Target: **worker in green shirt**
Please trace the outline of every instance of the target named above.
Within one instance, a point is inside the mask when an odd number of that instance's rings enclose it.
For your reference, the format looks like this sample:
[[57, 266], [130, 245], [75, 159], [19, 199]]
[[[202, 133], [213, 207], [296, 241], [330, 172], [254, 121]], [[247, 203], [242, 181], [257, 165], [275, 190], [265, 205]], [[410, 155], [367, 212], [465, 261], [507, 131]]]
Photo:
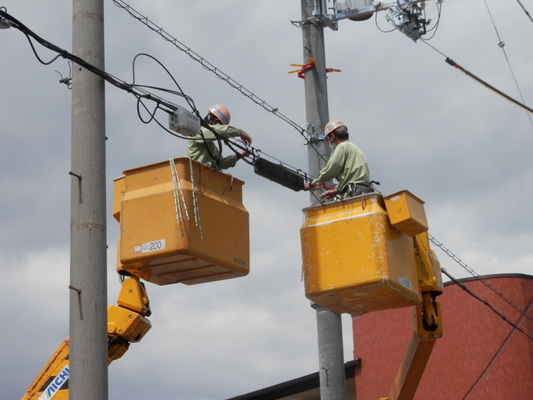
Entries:
[[231, 116], [228, 109], [222, 105], [215, 105], [209, 108], [208, 113], [204, 120], [216, 133], [209, 129], [203, 126], [200, 129], [200, 133], [191, 137], [188, 142], [187, 151], [187, 156], [193, 160], [217, 169], [227, 169], [235, 166], [239, 159], [248, 155], [249, 151], [245, 150], [238, 153], [223, 157], [218, 148], [217, 134], [221, 140], [236, 137], [240, 137], [246, 145], [252, 144], [252, 138], [243, 130], [229, 125]]
[[343, 122], [336, 120], [332, 120], [325, 126], [325, 140], [329, 142], [334, 148], [333, 152], [331, 156], [316, 178], [309, 183], [304, 183], [304, 189], [309, 190], [335, 178], [338, 182], [337, 188], [326, 191], [320, 194], [320, 198], [324, 199], [329, 199], [339, 195], [343, 198], [352, 197], [375, 191], [370, 186], [369, 170], [365, 156], [357, 146], [348, 140], [349, 136], [348, 129]]

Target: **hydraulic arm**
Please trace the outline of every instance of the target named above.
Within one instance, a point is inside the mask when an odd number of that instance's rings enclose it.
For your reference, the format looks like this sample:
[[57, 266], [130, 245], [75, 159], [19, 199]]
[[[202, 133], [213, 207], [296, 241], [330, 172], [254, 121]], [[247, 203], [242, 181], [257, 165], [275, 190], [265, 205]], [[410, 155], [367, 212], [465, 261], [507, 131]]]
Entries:
[[[126, 277], [123, 282], [117, 301], [117, 305], [109, 305], [108, 310], [108, 363], [122, 357], [131, 343], [139, 342], [152, 326], [147, 318], [151, 313], [149, 301], [144, 284], [136, 277]], [[69, 354], [69, 339], [65, 339], [61, 344], [22, 398], [22, 400], [38, 399], [43, 400], [68, 400]]]
[[429, 247], [429, 242], [427, 232], [414, 236], [414, 243], [417, 260], [417, 272], [422, 299], [422, 303], [416, 306], [413, 318], [414, 331], [396, 377], [389, 397], [379, 400], [409, 400], [413, 399], [436, 340], [442, 336], [442, 325], [440, 304], [434, 300], [438, 295], [442, 294], [443, 288], [440, 264], [434, 253]]

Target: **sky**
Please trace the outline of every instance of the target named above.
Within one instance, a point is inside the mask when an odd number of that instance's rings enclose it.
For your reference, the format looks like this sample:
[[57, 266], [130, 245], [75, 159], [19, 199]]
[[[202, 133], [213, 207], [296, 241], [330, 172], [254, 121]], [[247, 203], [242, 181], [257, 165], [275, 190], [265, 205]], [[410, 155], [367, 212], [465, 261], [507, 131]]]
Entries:
[[[517, 2], [445, 0], [438, 28], [427, 45], [393, 30], [382, 13], [365, 22], [340, 21], [338, 31], [325, 29], [327, 67], [342, 70], [328, 75], [329, 118], [345, 121], [353, 140], [367, 156], [373, 180], [380, 182], [379, 191], [386, 196], [406, 188], [424, 201], [430, 233], [479, 275], [510, 273], [532, 274], [533, 171], [530, 152], [533, 147], [533, 124], [528, 113], [444, 62], [447, 56], [472, 73], [512, 97], [521, 101], [515, 79], [527, 106], [533, 107], [533, 24]], [[256, 175], [243, 161], [228, 172], [244, 181], [244, 203], [250, 215], [250, 273], [247, 277], [201, 285], [147, 285], [152, 307], [152, 330], [109, 368], [109, 399], [169, 399], [212, 400], [232, 397], [318, 371], [316, 316], [304, 294], [299, 231], [303, 221], [302, 210], [310, 203], [309, 193], [292, 191]], [[58, 80], [70, 74], [65, 59], [43, 66], [35, 57], [26, 38], [14, 28], [0, 31], [2, 66], [0, 101], [1, 135], [0, 144], [0, 263], [3, 285], [0, 296], [3, 306], [0, 355], [2, 398], [19, 399], [68, 332], [69, 282], [71, 92]], [[306, 126], [304, 86], [289, 64], [303, 64], [301, 30], [290, 22], [302, 19], [300, 1], [232, 0], [191, 2], [132, 0], [128, 4], [300, 126]], [[255, 148], [306, 172], [308, 154], [304, 139], [292, 126], [264, 110], [107, 0], [105, 9], [106, 71], [131, 83], [133, 58], [144, 52], [160, 60], [202, 112], [214, 104], [224, 104], [232, 111], [232, 124], [251, 134]], [[114, 303], [120, 287], [115, 270], [118, 224], [112, 217], [112, 181], [125, 170], [186, 155], [186, 141], [172, 136], [153, 123], [145, 124], [138, 118], [134, 96], [106, 84], [108, 301]], [[71, 50], [72, 3], [64, 0], [2, 0], [0, 5], [40, 36], [66, 50]], [[159, 65], [144, 58], [135, 75], [139, 83], [177, 89]], [[442, 267], [457, 279], [472, 275], [434, 245]], [[349, 315], [342, 315], [345, 361], [355, 357]], [[427, 3], [432, 27], [438, 19], [434, 2]], [[56, 55], [37, 46], [40, 57], [48, 61]], [[531, 14], [533, 0], [520, 1]]]

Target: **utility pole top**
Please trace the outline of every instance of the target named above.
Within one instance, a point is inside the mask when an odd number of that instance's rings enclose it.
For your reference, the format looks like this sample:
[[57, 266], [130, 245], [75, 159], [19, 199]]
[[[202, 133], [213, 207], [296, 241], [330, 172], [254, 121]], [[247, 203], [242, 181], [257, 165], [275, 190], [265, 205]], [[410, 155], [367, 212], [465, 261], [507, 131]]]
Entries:
[[[318, 0], [310, 18], [333, 30], [338, 30], [338, 21], [345, 19], [353, 21], [364, 21], [372, 17], [376, 12], [385, 11], [386, 19], [397, 29], [415, 41], [426, 33], [425, 27], [431, 22], [424, 18], [424, 9], [428, 0]], [[437, 4], [441, 4], [445, 0], [434, 0]]]

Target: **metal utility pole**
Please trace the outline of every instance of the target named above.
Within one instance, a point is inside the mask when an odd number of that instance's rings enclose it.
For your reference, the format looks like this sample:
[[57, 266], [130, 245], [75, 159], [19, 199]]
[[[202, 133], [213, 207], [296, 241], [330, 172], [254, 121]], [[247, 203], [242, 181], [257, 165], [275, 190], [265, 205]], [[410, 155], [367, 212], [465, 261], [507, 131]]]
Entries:
[[[329, 146], [323, 139], [323, 129], [329, 119], [325, 58], [324, 25], [312, 17], [316, 11], [322, 14], [326, 13], [322, 8], [326, 6], [322, 0], [301, 0], [302, 20], [303, 50], [304, 64], [308, 63], [310, 58], [314, 59], [315, 67], [307, 70], [305, 74], [305, 87], [307, 130], [310, 142], [308, 146], [308, 164], [310, 176], [316, 176], [331, 154]], [[345, 377], [343, 353], [342, 322], [339, 314], [332, 312], [317, 304], [312, 304], [316, 311], [319, 355], [320, 400], [345, 400]], [[318, 204], [317, 199], [311, 194], [311, 204]]]
[[[104, 80], [78, 65], [73, 65], [71, 156], [71, 230], [70, 283], [70, 325], [69, 398], [73, 400], [104, 400], [108, 399], [107, 328], [106, 224], [105, 147], [105, 103]], [[73, 54], [104, 71], [104, 13], [103, 0], [73, 0]]]
[[[305, 88], [307, 131], [309, 139], [308, 150], [308, 163], [310, 176], [316, 176], [331, 154], [330, 146], [323, 139], [323, 130], [329, 119], [326, 73], [325, 56], [324, 31], [322, 23], [312, 17], [315, 10], [315, 0], [301, 0], [302, 18], [303, 52], [304, 64], [308, 64], [310, 59], [314, 59], [315, 67], [307, 70], [305, 74]], [[311, 204], [319, 203], [315, 196], [311, 195]]]

